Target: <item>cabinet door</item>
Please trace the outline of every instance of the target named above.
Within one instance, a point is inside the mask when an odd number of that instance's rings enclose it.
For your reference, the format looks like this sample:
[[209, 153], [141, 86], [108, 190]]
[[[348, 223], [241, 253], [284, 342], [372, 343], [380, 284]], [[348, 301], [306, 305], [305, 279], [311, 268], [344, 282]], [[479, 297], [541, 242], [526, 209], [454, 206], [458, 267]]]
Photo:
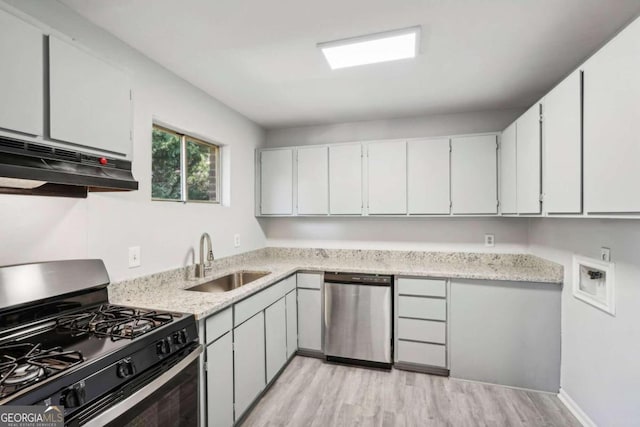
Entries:
[[49, 43], [50, 138], [129, 156], [131, 152], [131, 88], [129, 77], [122, 71], [72, 45], [50, 36]]
[[497, 214], [497, 143], [495, 135], [485, 135], [454, 138], [452, 139], [451, 170], [452, 213], [457, 214]]
[[500, 203], [502, 214], [513, 214], [517, 213], [517, 180], [516, 165], [517, 161], [516, 152], [516, 145], [517, 125], [515, 122], [503, 131], [500, 147], [500, 165], [501, 169], [500, 178]]
[[291, 357], [296, 351], [298, 347], [298, 335], [297, 312], [297, 297], [296, 290], [293, 290], [286, 295], [286, 324], [287, 334], [287, 358]]
[[450, 214], [450, 143], [448, 137], [439, 139], [433, 139], [409, 141], [407, 145], [407, 156], [408, 168], [407, 172], [408, 192], [408, 208], [410, 214]]
[[293, 149], [283, 149], [281, 150], [268, 150], [260, 152], [261, 168], [261, 213], [265, 215], [289, 215], [293, 213], [292, 207], [293, 191]]
[[287, 359], [287, 345], [286, 341], [287, 337], [286, 325], [287, 327], [285, 297], [265, 309], [265, 330], [266, 352], [266, 382], [269, 383], [284, 365]]
[[233, 407], [233, 352], [232, 333], [228, 332], [207, 347], [206, 359], [207, 369], [206, 374], [207, 394], [207, 425], [210, 427], [230, 427], [234, 424]]
[[323, 215], [329, 213], [329, 206], [328, 147], [314, 147], [310, 148], [297, 148], [297, 213], [301, 215]]
[[519, 214], [536, 214], [541, 212], [540, 193], [541, 195], [541, 149], [540, 104], [535, 104], [522, 116], [517, 121], [517, 208]]
[[298, 340], [299, 348], [318, 351], [322, 351], [321, 338], [321, 294], [320, 290], [302, 289], [298, 289], [298, 303], [299, 307], [298, 314]]
[[586, 62], [584, 69], [584, 208], [587, 213], [640, 213], [640, 192], [637, 187], [640, 180], [640, 168], [638, 164], [640, 157], [640, 67], [640, 21], [636, 20]]
[[451, 286], [449, 321], [449, 336], [450, 368], [452, 377], [557, 393], [560, 385], [560, 333], [561, 287], [540, 283], [493, 281], [453, 280]]
[[338, 145], [329, 147], [329, 158], [330, 214], [359, 215], [362, 213], [362, 148], [360, 144], [349, 144], [345, 145]]
[[545, 96], [544, 105], [544, 199], [545, 210], [549, 213], [581, 213], [582, 209], [581, 193], [582, 189], [581, 176], [582, 172], [581, 110], [581, 73], [578, 69]]
[[0, 55], [2, 62], [0, 69], [0, 91], [3, 100], [0, 104], [0, 128], [21, 132], [33, 135], [43, 135], [43, 35], [41, 31], [4, 11], [0, 10]]
[[234, 329], [234, 375], [235, 397], [235, 417], [237, 421], [265, 387], [265, 333], [264, 312], [260, 312], [253, 317]]
[[368, 188], [368, 208], [369, 214], [403, 214], [407, 212], [407, 154], [405, 141], [386, 141], [382, 142], [375, 142], [367, 144]]

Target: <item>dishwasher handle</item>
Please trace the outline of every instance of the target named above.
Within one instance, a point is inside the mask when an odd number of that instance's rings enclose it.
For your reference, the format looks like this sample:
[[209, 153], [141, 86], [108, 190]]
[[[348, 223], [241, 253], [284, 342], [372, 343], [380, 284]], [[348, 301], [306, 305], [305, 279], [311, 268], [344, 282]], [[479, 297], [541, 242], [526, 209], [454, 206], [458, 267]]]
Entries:
[[355, 273], [335, 273], [325, 272], [324, 277], [324, 282], [329, 283], [362, 285], [377, 286], [391, 286], [392, 280], [392, 276], [386, 275], [359, 274]]

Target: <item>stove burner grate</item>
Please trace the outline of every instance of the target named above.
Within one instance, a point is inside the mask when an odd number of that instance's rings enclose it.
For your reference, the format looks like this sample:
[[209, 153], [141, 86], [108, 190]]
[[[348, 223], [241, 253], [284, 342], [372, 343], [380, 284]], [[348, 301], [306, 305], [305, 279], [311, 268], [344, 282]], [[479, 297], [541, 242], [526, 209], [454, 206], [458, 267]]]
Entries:
[[60, 317], [56, 321], [58, 327], [80, 333], [92, 333], [99, 336], [109, 337], [114, 340], [125, 339], [134, 339], [173, 320], [174, 314], [148, 310], [123, 307], [104, 304], [97, 309], [89, 311]]
[[65, 370], [83, 361], [82, 353], [76, 351], [62, 351], [62, 347], [56, 347], [49, 349], [42, 349], [40, 344], [35, 345], [30, 343], [13, 343], [0, 346], [0, 399], [8, 396], [27, 386]]

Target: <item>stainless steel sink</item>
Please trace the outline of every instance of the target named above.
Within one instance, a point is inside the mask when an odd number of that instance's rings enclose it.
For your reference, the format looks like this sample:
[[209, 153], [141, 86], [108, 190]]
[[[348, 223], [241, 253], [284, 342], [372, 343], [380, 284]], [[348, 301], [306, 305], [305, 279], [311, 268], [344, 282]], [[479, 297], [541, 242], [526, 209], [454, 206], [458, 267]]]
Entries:
[[185, 290], [214, 293], [218, 293], [227, 292], [247, 284], [267, 275], [271, 273], [267, 271], [239, 271], [228, 275], [223, 276], [187, 289]]

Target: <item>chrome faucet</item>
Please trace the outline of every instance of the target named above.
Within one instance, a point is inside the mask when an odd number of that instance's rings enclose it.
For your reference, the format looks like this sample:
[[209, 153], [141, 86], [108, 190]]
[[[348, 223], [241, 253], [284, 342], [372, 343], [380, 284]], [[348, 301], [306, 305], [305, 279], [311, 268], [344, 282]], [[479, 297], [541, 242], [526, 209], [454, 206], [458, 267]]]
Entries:
[[214, 261], [214, 256], [212, 250], [212, 245], [211, 240], [209, 234], [205, 232], [201, 235], [199, 249], [199, 263], [196, 267], [196, 277], [202, 278], [206, 277], [207, 270], [211, 269], [205, 265], [204, 256], [204, 247], [205, 239], [208, 247], [207, 256], [207, 262]]

